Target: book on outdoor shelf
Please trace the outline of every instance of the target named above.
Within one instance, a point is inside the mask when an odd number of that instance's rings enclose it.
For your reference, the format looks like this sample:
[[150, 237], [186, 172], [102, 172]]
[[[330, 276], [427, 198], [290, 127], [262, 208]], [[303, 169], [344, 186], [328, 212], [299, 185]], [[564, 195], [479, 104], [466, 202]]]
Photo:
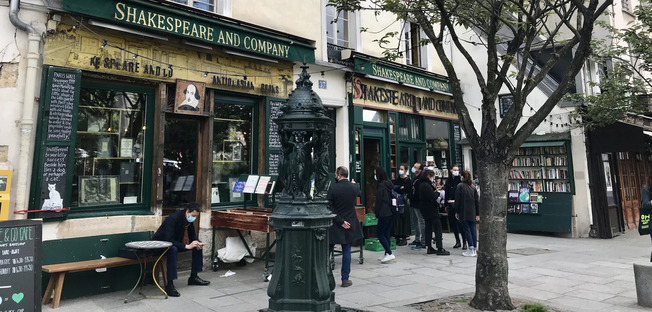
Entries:
[[528, 213], [530, 213], [530, 208], [531, 208], [530, 204], [522, 204], [521, 207], [521, 212], [525, 214]]
[[518, 191], [514, 191], [516, 190], [512, 191], [509, 191], [508, 194], [508, 202], [513, 203], [519, 202], [518, 201]]
[[538, 212], [538, 205], [537, 203], [534, 203], [530, 204], [530, 213], [535, 214], [539, 213]]

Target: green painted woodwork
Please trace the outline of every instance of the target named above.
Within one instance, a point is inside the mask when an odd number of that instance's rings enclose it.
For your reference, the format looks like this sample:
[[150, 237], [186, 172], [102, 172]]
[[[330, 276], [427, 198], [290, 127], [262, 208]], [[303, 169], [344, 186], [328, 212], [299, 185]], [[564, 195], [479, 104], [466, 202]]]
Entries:
[[[101, 254], [107, 258], [118, 256], [118, 250], [125, 248], [125, 243], [133, 241], [150, 240], [153, 232], [135, 232], [133, 233], [126, 233], [75, 238], [43, 241], [42, 246], [42, 261], [43, 265], [99, 259]], [[66, 274], [62, 294], [62, 299], [66, 299], [130, 289], [137, 281], [140, 268], [136, 265], [109, 268], [104, 272], [99, 273], [93, 270]], [[46, 289], [51, 274], [43, 273], [42, 278], [42, 291]]]
[[244, 23], [220, 17], [194, 13], [170, 6], [148, 1], [136, 0], [65, 0], [63, 6], [65, 10], [95, 17], [128, 26], [141, 28], [149, 31], [180, 36], [192, 40], [261, 55], [282, 59], [307, 63], [315, 63], [314, 48], [307, 40], [259, 28], [248, 27]]
[[507, 219], [507, 229], [513, 231], [536, 231], [562, 233], [571, 233], [572, 229], [572, 194], [568, 193], [543, 193], [539, 192], [539, 196], [544, 195], [543, 203], [538, 205], [539, 213], [535, 214], [515, 214], [509, 213]]

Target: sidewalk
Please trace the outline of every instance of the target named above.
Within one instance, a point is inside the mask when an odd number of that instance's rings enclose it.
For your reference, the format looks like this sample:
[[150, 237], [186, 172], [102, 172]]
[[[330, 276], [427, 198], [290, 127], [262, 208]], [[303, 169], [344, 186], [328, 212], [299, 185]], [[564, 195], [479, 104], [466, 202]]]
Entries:
[[[510, 296], [542, 303], [564, 311], [652, 311], [638, 306], [632, 264], [636, 262], [649, 262], [652, 245], [650, 237], [640, 235], [634, 230], [610, 240], [592, 239], [568, 239], [534, 235], [508, 234], [508, 251], [510, 270]], [[351, 278], [353, 286], [346, 288], [339, 287], [339, 271], [341, 258], [336, 258], [335, 279], [338, 283], [335, 292], [335, 300], [340, 306], [374, 311], [416, 311], [405, 305], [449, 296], [474, 292], [475, 258], [461, 256], [462, 250], [449, 248], [451, 256], [426, 255], [425, 250], [413, 251], [407, 246], [399, 246], [395, 252], [397, 260], [383, 265], [377, 259], [382, 252], [364, 251], [365, 262], [361, 266], [357, 260], [358, 254], [353, 254]], [[43, 311], [69, 312], [74, 311], [255, 311], [268, 306], [267, 283], [262, 280], [263, 264], [258, 262], [246, 266], [230, 268], [237, 274], [227, 277], [220, 277], [226, 270], [204, 272], [199, 276], [212, 282], [208, 287], [188, 286], [184, 285], [189, 273], [182, 274], [175, 284], [181, 294], [180, 298], [158, 299], [149, 299], [123, 304], [126, 291], [62, 301], [58, 310], [43, 305]], [[450, 247], [455, 243], [452, 234], [444, 234], [444, 247]], [[154, 291], [153, 286], [147, 285], [147, 291]]]

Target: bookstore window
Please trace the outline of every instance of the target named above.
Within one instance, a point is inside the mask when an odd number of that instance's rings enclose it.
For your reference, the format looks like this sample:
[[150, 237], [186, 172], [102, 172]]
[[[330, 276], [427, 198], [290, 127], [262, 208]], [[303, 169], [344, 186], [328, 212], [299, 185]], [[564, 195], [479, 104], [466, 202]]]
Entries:
[[145, 202], [143, 187], [146, 183], [143, 172], [144, 158], [149, 156], [150, 151], [145, 151], [145, 108], [149, 97], [146, 93], [94, 88], [81, 88], [78, 118], [71, 206], [76, 207], [128, 204], [136, 204]]
[[373, 110], [365, 109], [363, 109], [363, 121], [366, 122], [386, 123], [387, 119], [387, 115], [386, 112]]
[[421, 127], [421, 117], [403, 114], [399, 114], [398, 134], [399, 138], [405, 140], [420, 141], [422, 140]]
[[449, 123], [444, 121], [431, 120], [427, 119], [425, 128], [426, 134], [427, 154], [429, 162], [428, 166], [433, 166], [437, 178], [448, 178], [448, 170], [452, 164], [450, 162], [449, 152], [450, 142]]
[[215, 105], [213, 124], [212, 177], [211, 204], [236, 204], [251, 200], [251, 194], [236, 193], [232, 192], [235, 182], [239, 180], [241, 175], [247, 175], [252, 173], [254, 169], [251, 162], [255, 160], [254, 155], [255, 151], [252, 147], [255, 133], [254, 124], [254, 106], [245, 104], [233, 104], [217, 101]]

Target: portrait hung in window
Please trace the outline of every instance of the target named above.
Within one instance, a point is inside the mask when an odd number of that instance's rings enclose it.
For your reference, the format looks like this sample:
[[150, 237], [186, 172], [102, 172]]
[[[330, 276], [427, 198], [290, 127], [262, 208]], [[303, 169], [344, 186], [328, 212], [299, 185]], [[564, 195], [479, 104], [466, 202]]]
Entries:
[[176, 113], [196, 115], [202, 115], [203, 111], [205, 94], [205, 83], [182, 80], [177, 80], [176, 89], [176, 93], [174, 111]]

